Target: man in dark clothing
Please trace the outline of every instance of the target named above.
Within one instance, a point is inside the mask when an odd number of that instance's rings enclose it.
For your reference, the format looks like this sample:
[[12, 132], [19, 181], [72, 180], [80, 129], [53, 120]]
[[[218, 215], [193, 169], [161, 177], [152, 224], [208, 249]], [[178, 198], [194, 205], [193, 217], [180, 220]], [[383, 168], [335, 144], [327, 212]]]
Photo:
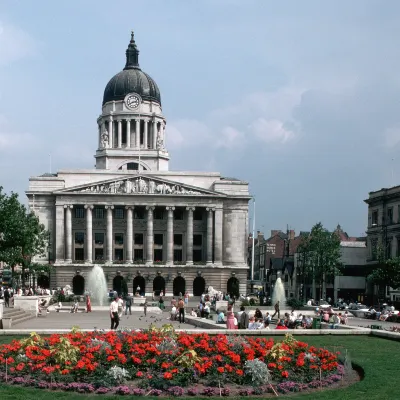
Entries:
[[5, 307], [9, 307], [9, 305], [10, 293], [8, 288], [6, 288], [4, 292]]
[[128, 295], [127, 294], [125, 301], [125, 314], [126, 316], [129, 309], [129, 313], [131, 316], [131, 310], [132, 298]]
[[275, 312], [272, 316], [272, 320], [274, 318], [277, 313], [278, 315], [278, 319], [280, 319], [280, 301], [277, 301], [274, 307], [275, 308]]
[[247, 329], [249, 325], [249, 315], [246, 313], [244, 305], [240, 307], [241, 314], [239, 319], [238, 324], [239, 329]]

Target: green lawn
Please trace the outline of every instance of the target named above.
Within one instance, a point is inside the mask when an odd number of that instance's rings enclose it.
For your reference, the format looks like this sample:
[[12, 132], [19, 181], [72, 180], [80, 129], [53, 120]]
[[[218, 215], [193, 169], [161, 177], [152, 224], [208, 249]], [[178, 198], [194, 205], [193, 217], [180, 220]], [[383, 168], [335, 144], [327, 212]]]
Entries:
[[[400, 385], [398, 380], [400, 361], [400, 342], [366, 336], [312, 336], [310, 337], [297, 337], [298, 339], [316, 346], [325, 347], [331, 350], [343, 351], [345, 349], [349, 350], [352, 361], [362, 367], [365, 372], [365, 379], [347, 388], [322, 391], [311, 394], [300, 394], [282, 397], [293, 399], [344, 400], [393, 400], [400, 399]], [[63, 393], [46, 392], [38, 389], [29, 389], [13, 386], [0, 385], [0, 400], [24, 400], [31, 397], [37, 400], [54, 400], [55, 396], [61, 400], [83, 399], [86, 395]], [[124, 398], [124, 396], [94, 396], [103, 399], [109, 399]], [[10, 337], [0, 337], [0, 344], [11, 341]]]

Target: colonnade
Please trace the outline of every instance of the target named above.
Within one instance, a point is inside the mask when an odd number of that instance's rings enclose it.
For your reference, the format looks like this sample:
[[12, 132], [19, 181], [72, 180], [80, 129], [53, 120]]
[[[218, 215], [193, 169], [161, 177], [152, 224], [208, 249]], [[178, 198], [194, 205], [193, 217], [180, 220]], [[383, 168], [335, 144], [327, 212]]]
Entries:
[[[108, 120], [103, 120], [99, 125], [99, 131], [98, 135], [99, 141], [99, 148], [102, 148], [101, 138], [103, 132], [108, 129], [108, 148], [132, 148], [155, 149], [159, 149], [160, 145], [158, 142], [160, 140], [162, 144], [165, 143], [165, 122], [159, 120], [147, 118], [122, 118], [109, 116]], [[123, 121], [126, 125], [126, 142], [123, 144]], [[141, 133], [143, 133], [143, 141], [141, 141]], [[141, 125], [143, 125], [143, 129], [141, 129]]]
[[[56, 257], [58, 262], [72, 263], [73, 259], [73, 244], [72, 215], [73, 205], [56, 205]], [[206, 264], [222, 264], [222, 209], [205, 208], [207, 219], [205, 243], [206, 247]], [[146, 264], [150, 265], [154, 264], [154, 205], [145, 206], [146, 212], [145, 252], [144, 256]], [[133, 246], [134, 242], [133, 238], [134, 224], [133, 213], [135, 206], [125, 205], [126, 227], [125, 235], [126, 239], [125, 262], [131, 265], [134, 261]], [[93, 264], [93, 204], [84, 204], [86, 229], [85, 240], [85, 262]], [[165, 260], [166, 264], [174, 264], [174, 206], [164, 206], [167, 213], [166, 240], [166, 255]], [[185, 265], [193, 265], [193, 244], [194, 222], [193, 214], [195, 210], [194, 206], [185, 206], [186, 216], [186, 254]], [[108, 264], [113, 262], [113, 215], [114, 205], [104, 205], [106, 222], [105, 245], [106, 243], [105, 260]]]

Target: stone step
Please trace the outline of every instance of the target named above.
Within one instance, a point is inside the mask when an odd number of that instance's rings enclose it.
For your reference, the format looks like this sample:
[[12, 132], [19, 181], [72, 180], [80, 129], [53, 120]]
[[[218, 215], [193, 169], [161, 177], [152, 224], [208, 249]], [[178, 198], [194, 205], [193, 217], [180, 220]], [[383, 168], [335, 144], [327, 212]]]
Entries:
[[20, 315], [16, 318], [12, 318], [12, 326], [14, 326], [19, 323], [24, 322], [24, 321], [36, 318], [35, 315], [27, 314], [29, 313], [25, 313], [22, 315]]
[[16, 316], [20, 315], [21, 313], [24, 314], [25, 312], [19, 308], [14, 308], [10, 309], [6, 308], [3, 312], [3, 317], [6, 318], [13, 318]]

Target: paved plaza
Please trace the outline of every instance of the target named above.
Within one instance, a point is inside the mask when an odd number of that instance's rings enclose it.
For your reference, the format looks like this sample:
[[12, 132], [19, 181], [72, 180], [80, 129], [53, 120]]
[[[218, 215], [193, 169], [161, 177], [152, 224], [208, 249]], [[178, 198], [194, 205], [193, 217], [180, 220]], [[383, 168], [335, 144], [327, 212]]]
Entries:
[[[109, 329], [111, 324], [110, 319], [109, 312], [105, 310], [94, 310], [90, 313], [80, 312], [74, 314], [67, 312], [51, 312], [43, 316], [38, 316], [37, 318], [25, 321], [13, 326], [13, 329], [30, 329], [34, 330], [53, 329], [70, 329], [74, 326], [78, 326], [82, 329]], [[156, 327], [160, 327], [165, 324], [173, 324], [176, 329], [197, 329], [193, 326], [188, 324], [181, 324], [177, 321], [170, 321], [168, 311], [161, 314], [148, 313], [145, 317], [143, 312], [137, 312], [130, 315], [123, 315], [120, 321], [119, 328], [140, 329], [148, 328], [153, 323]]]

